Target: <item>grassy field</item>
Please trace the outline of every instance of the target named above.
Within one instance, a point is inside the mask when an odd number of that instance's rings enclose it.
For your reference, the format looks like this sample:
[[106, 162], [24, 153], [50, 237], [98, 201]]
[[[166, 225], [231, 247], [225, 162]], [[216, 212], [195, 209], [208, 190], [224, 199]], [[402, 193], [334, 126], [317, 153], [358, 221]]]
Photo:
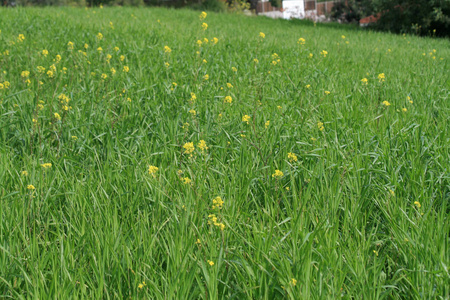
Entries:
[[93, 9], [57, 8], [34, 9], [0, 9], [0, 298], [65, 299], [69, 298], [194, 299], [449, 299], [450, 163], [450, 41], [361, 31], [352, 27], [209, 13], [184, 10], [115, 8]]

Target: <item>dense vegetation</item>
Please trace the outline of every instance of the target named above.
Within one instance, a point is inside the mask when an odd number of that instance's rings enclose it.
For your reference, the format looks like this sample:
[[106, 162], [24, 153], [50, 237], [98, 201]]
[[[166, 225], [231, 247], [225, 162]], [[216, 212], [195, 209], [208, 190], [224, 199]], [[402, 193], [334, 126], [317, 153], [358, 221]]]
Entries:
[[348, 22], [358, 22], [363, 18], [373, 14], [378, 19], [376, 23], [370, 25], [372, 28], [380, 30], [398, 33], [407, 33], [419, 35], [436, 36], [450, 36], [450, 0], [338, 0], [332, 11], [331, 15], [332, 19]]
[[450, 190], [449, 41], [362, 31], [347, 27], [229, 15], [177, 10], [116, 8], [92, 9], [60, 8], [0, 9], [0, 286], [0, 298], [35, 298], [252, 299], [320, 299], [329, 298], [448, 299], [450, 291], [449, 210]]

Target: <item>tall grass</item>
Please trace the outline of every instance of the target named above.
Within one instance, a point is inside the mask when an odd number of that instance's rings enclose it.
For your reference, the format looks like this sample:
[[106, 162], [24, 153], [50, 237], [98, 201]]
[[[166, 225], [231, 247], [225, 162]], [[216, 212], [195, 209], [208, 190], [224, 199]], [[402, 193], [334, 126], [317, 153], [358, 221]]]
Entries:
[[449, 210], [450, 190], [449, 71], [450, 41], [360, 31], [345, 27], [331, 28], [318, 24], [210, 13], [201, 21], [198, 12], [183, 10], [115, 8], [95, 9], [55, 8], [0, 9], [0, 142], [0, 298], [12, 298], [255, 299], [334, 299], [339, 297], [365, 299], [448, 299], [450, 293]]

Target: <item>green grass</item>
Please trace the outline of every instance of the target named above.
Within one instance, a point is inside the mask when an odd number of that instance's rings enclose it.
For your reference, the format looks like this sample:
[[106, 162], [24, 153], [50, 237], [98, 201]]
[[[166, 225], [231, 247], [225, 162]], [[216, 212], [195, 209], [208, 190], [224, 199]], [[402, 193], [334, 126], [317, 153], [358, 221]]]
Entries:
[[[69, 298], [196, 299], [448, 299], [450, 294], [449, 205], [450, 196], [449, 41], [369, 32], [347, 27], [334, 27], [235, 15], [207, 13], [208, 30], [202, 30], [198, 12], [183, 10], [115, 8], [93, 9], [54, 8], [0, 9], [0, 82], [4, 84], [0, 92], [0, 298], [64, 299]], [[213, 199], [220, 196], [224, 203], [222, 209], [213, 208]], [[195, 149], [190, 155], [182, 146], [193, 141]], [[199, 47], [195, 41], [207, 37], [210, 42]], [[198, 144], [203, 139], [208, 148], [202, 151]], [[158, 171], [149, 175], [149, 166], [156, 166]], [[55, 65], [52, 79], [46, 72]], [[232, 96], [232, 104], [225, 103], [225, 96]], [[288, 153], [295, 153], [297, 161], [288, 158]], [[305, 45], [298, 45], [298, 38], [305, 38]], [[248, 124], [241, 119], [245, 114], [250, 117]], [[71, 101], [58, 99], [64, 93]], [[26, 38], [18, 43], [19, 33]], [[40, 75], [37, 66], [46, 68]], [[384, 82], [377, 77], [384, 72]], [[276, 169], [284, 174], [277, 178]]]

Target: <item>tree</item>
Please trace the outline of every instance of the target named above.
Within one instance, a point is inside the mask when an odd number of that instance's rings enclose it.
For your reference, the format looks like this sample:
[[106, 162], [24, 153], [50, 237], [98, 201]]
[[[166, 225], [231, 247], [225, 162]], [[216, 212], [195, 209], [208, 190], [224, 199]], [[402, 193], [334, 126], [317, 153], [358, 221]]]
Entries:
[[380, 13], [380, 17], [376, 24], [377, 28], [399, 33], [413, 33], [421, 35], [426, 35], [428, 34], [440, 36], [450, 36], [450, 0], [373, 0], [373, 7], [376, 12]]

